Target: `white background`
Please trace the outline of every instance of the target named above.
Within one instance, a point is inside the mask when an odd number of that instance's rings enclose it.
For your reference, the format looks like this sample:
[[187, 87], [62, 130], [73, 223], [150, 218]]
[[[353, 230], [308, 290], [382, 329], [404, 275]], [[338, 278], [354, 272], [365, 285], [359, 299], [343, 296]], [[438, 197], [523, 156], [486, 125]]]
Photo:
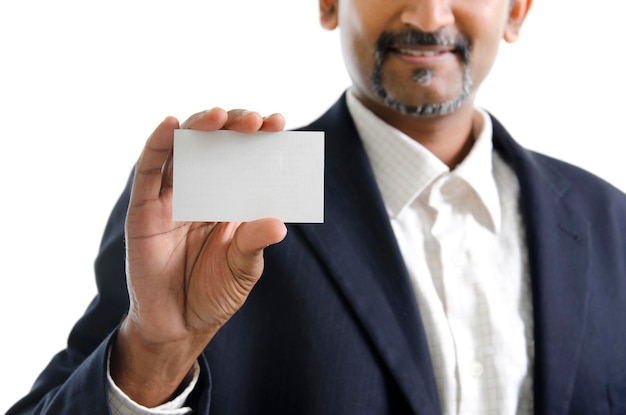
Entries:
[[[308, 122], [320, 115], [349, 84], [340, 55], [337, 33], [320, 29], [316, 0], [210, 0], [144, 1], [0, 0], [0, 115], [1, 153], [0, 312], [2, 335], [0, 354], [0, 408], [2, 412], [23, 395], [54, 353], [64, 347], [67, 334], [96, 292], [91, 268], [107, 217], [148, 134], [167, 114], [183, 119], [194, 112], [215, 106], [251, 108], [266, 113], [283, 112], [292, 128]], [[626, 93], [623, 22], [626, 3], [613, 0], [537, 0], [518, 43], [502, 46], [500, 58], [478, 101], [494, 113], [522, 144], [581, 165], [625, 190], [622, 101]]]

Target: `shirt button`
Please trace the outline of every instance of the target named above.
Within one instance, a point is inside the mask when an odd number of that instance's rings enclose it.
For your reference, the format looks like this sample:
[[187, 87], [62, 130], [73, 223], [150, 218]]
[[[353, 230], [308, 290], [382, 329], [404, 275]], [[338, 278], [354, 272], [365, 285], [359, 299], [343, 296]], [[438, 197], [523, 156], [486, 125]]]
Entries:
[[472, 377], [477, 378], [481, 377], [484, 372], [484, 365], [479, 362], [474, 362], [471, 369], [471, 373]]

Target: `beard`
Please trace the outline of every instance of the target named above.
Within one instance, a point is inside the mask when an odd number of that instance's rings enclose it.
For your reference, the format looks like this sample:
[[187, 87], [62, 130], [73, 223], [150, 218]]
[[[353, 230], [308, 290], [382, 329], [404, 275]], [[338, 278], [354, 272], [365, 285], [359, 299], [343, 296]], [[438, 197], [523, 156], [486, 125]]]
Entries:
[[[449, 37], [440, 32], [426, 33], [414, 31], [406, 31], [394, 34], [385, 32], [379, 38], [376, 46], [375, 57], [375, 64], [371, 79], [374, 92], [383, 100], [386, 105], [402, 113], [419, 116], [430, 116], [445, 115], [456, 111], [469, 96], [472, 84], [472, 76], [470, 64], [470, 42], [463, 34], [455, 37]], [[458, 57], [463, 67], [462, 85], [458, 95], [450, 100], [413, 105], [401, 101], [391, 96], [384, 85], [382, 71], [385, 62], [391, 47], [416, 46], [438, 46], [453, 46], [453, 51]], [[425, 85], [430, 84], [433, 75], [431, 69], [419, 68], [413, 72], [413, 80], [416, 84]]]

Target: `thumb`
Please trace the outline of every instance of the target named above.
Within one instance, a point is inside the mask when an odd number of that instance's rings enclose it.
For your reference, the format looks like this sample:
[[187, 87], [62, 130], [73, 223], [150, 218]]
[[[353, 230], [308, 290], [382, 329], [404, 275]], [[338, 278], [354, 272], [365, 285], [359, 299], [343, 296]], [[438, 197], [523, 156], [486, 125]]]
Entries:
[[231, 270], [239, 277], [254, 277], [258, 278], [262, 272], [263, 266], [263, 251], [267, 246], [281, 242], [285, 237], [287, 233], [287, 229], [284, 223], [277, 219], [262, 219], [249, 222], [243, 223], [238, 227], [235, 233], [229, 254], [231, 260]]

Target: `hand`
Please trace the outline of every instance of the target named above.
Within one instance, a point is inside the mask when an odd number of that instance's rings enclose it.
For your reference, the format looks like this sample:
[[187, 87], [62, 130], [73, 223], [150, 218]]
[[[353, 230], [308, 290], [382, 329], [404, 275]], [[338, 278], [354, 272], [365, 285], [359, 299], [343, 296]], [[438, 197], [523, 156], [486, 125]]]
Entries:
[[[111, 360], [111, 373], [117, 385], [132, 399], [145, 406], [155, 406], [169, 399], [188, 373], [194, 362], [218, 330], [243, 304], [263, 270], [263, 249], [268, 245], [280, 242], [286, 234], [286, 227], [277, 219], [266, 219], [245, 223], [200, 223], [172, 221], [172, 148], [174, 131], [178, 126], [178, 121], [170, 116], [160, 124], [150, 137], [137, 164], [126, 224], [127, 275], [130, 300], [129, 312], [118, 333]], [[227, 111], [217, 108], [191, 116], [181, 127], [206, 131], [230, 129], [242, 132], [279, 131], [284, 128], [284, 118], [277, 113], [264, 119], [258, 113], [239, 110]]]

